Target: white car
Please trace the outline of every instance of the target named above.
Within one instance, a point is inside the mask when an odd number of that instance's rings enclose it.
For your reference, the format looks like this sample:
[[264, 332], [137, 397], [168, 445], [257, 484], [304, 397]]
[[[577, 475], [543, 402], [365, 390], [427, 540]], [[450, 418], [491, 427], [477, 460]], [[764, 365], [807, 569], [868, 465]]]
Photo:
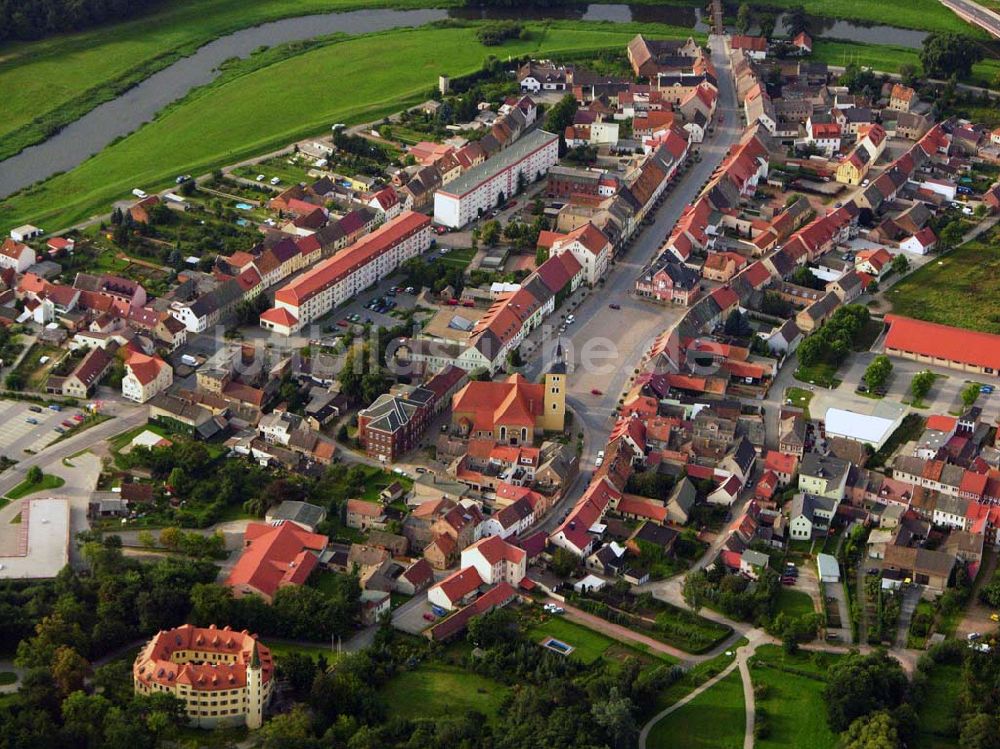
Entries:
[[271, 177], [270, 184], [275, 185], [279, 184], [280, 182], [280, 178], [276, 176], [272, 178]]
[[595, 462], [595, 467], [601, 467], [603, 464], [605, 456], [605, 452], [602, 450], [597, 453], [597, 456]]
[[256, 181], [261, 182], [265, 180], [266, 178], [267, 177], [263, 174], [258, 174], [256, 177]]
[[571, 314], [567, 316], [566, 320], [566, 324], [573, 324], [575, 321], [575, 316]]
[[138, 188], [132, 189], [132, 194], [137, 197], [141, 199], [145, 199], [147, 197], [147, 193], [142, 190]]

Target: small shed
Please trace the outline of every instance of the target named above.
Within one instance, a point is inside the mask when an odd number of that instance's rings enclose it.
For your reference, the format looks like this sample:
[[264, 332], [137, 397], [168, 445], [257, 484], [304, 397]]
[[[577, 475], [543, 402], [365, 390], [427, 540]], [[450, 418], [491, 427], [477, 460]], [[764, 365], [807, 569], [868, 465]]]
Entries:
[[821, 553], [817, 555], [817, 564], [820, 581], [824, 583], [836, 583], [840, 582], [840, 570], [838, 561], [834, 556], [827, 554]]
[[574, 591], [578, 593], [593, 592], [599, 591], [607, 584], [605, 580], [592, 574], [589, 574], [582, 579], [573, 584]]

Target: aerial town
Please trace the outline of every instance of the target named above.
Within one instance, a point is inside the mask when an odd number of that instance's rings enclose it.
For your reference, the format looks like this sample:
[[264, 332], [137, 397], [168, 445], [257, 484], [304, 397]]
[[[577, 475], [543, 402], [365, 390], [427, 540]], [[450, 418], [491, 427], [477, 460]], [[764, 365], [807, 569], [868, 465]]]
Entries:
[[0, 1], [0, 85], [11, 107], [0, 150], [0, 747], [209, 747], [721, 749], [986, 749], [1000, 747], [1000, 30], [1000, 2], [981, 0], [765, 3], [679, 0], [665, 5], [380, 4], [244, 3], [147, 0], [112, 9], [92, 0]]

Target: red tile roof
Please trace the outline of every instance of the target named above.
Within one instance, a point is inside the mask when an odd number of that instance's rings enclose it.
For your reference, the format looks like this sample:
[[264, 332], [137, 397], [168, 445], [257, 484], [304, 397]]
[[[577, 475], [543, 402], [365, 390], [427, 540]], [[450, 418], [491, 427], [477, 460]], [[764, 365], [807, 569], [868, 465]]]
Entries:
[[250, 523], [245, 531], [244, 540], [247, 545], [227, 578], [227, 584], [231, 586], [248, 586], [268, 597], [272, 597], [279, 587], [286, 584], [303, 584], [318, 563], [317, 553], [326, 548], [328, 541], [326, 536], [307, 532], [293, 523], [283, 523], [276, 526], [260, 523]]
[[1000, 335], [962, 329], [913, 319], [888, 313], [884, 320], [890, 327], [884, 345], [889, 348], [973, 366], [991, 368], [996, 372], [1000, 371]]

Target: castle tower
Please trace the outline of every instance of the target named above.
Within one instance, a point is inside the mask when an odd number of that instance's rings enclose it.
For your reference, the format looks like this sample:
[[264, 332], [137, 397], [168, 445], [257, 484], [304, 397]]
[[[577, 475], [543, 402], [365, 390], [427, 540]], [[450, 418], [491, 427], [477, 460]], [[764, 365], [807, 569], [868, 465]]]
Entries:
[[558, 342], [553, 363], [543, 380], [544, 388], [544, 413], [541, 424], [544, 431], [560, 431], [564, 429], [566, 409], [566, 367], [561, 343]]
[[256, 641], [254, 641], [250, 662], [247, 668], [247, 707], [246, 724], [247, 728], [253, 730], [261, 727], [263, 722], [264, 695], [263, 688], [262, 669]]

